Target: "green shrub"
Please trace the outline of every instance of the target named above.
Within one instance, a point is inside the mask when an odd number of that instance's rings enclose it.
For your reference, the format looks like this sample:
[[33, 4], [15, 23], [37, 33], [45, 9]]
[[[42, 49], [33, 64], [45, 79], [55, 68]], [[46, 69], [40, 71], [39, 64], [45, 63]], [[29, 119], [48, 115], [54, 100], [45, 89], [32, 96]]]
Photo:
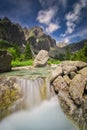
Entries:
[[78, 60], [82, 61], [87, 62], [87, 43], [85, 43], [85, 47], [84, 45], [83, 49], [81, 49], [77, 52], [72, 55], [71, 56], [71, 60]]

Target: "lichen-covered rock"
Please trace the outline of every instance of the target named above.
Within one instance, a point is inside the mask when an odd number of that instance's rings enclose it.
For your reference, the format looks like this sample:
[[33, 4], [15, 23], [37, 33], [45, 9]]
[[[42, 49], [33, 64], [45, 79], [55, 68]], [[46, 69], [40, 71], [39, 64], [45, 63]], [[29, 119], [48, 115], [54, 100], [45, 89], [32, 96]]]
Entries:
[[58, 76], [62, 74], [62, 68], [59, 66], [57, 66], [56, 69], [52, 70], [51, 72], [50, 81], [52, 81]]
[[12, 58], [11, 54], [10, 54], [5, 50], [0, 50], [0, 72], [4, 72], [12, 70], [11, 69], [11, 64]]
[[87, 77], [87, 67], [86, 67], [82, 69], [77, 73], [79, 73], [85, 77], [86, 79]]
[[68, 88], [67, 84], [64, 80], [62, 76], [58, 76], [53, 82], [52, 85], [54, 86], [54, 90], [57, 92], [59, 92], [61, 90], [67, 90]]
[[45, 66], [49, 58], [49, 55], [47, 51], [43, 50], [41, 50], [36, 57], [34, 61], [34, 67], [38, 67]]
[[74, 66], [78, 68], [79, 69], [83, 69], [81, 68], [87, 67], [87, 63], [80, 61], [63, 61], [61, 64], [62, 68], [64, 66]]
[[70, 84], [69, 91], [70, 94], [75, 103], [79, 105], [80, 103], [81, 105], [82, 100], [82, 96], [83, 96], [86, 83], [85, 79], [84, 81], [81, 74], [77, 74], [72, 80]]
[[64, 75], [63, 77], [65, 81], [68, 85], [70, 84], [71, 80], [68, 76], [69, 75]]
[[68, 66], [66, 65], [62, 67], [62, 69], [64, 74], [69, 74], [70, 72], [75, 71], [76, 72], [77, 70], [76, 66]]
[[72, 79], [76, 76], [76, 72], [72, 71], [71, 71], [69, 75], [70, 79]]
[[2, 117], [8, 116], [6, 115], [10, 114], [9, 108], [12, 104], [13, 105], [14, 102], [19, 98], [20, 98], [20, 89], [17, 83], [16, 84], [16, 79], [11, 77], [6, 78], [8, 77], [0, 77], [0, 120], [4, 118]]

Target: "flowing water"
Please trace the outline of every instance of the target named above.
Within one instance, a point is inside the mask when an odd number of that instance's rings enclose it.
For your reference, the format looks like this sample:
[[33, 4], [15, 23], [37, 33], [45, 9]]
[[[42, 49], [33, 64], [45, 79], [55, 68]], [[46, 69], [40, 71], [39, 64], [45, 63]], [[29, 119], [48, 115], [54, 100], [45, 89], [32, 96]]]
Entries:
[[53, 97], [49, 100], [44, 101], [40, 104], [41, 105], [37, 107], [30, 111], [23, 111], [16, 113], [5, 119], [1, 122], [0, 126], [0, 130], [77, 130], [77, 129], [66, 117], [62, 111], [58, 102], [58, 98], [55, 96]]
[[[78, 130], [77, 127], [74, 126], [72, 122], [70, 122], [65, 115], [62, 110], [59, 104], [58, 97], [54, 95], [54, 93], [50, 86], [49, 79], [48, 79], [45, 74], [45, 78], [37, 77], [39, 78], [31, 79], [22, 77], [18, 78], [17, 77], [17, 82], [21, 89], [22, 96], [21, 99], [20, 99], [14, 103], [14, 104], [10, 109], [12, 110], [13, 114], [7, 117], [0, 122], [0, 130]], [[23, 111], [23, 107], [25, 108]]]

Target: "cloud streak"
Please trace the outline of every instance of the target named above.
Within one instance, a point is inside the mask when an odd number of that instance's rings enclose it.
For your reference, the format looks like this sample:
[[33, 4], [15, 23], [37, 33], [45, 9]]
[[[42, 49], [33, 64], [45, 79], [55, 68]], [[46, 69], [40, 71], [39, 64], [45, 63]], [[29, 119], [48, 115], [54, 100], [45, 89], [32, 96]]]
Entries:
[[38, 14], [37, 19], [39, 22], [40, 23], [48, 25], [54, 17], [56, 15], [57, 9], [55, 8], [49, 8], [51, 9], [43, 10], [39, 11]]
[[87, 0], [79, 0], [79, 2], [74, 4], [73, 10], [67, 13], [65, 16], [67, 29], [64, 35], [63, 33], [62, 36], [64, 37], [68, 34], [74, 33], [73, 32], [75, 29], [77, 25], [78, 21], [80, 18], [81, 14], [81, 10], [85, 7], [86, 7], [87, 3]]

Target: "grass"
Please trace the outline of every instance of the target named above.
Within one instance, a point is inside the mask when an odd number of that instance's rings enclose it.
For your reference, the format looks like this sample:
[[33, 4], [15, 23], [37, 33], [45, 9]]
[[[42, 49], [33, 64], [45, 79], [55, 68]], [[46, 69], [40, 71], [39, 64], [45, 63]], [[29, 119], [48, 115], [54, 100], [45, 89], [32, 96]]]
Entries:
[[[15, 60], [17, 61], [12, 61], [11, 65], [13, 66], [11, 67], [15, 67], [26, 66], [32, 66], [33, 64], [33, 59], [25, 61], [23, 61]], [[47, 63], [50, 65], [53, 64], [59, 64], [61, 62], [59, 60], [51, 59], [50, 60], [49, 59]]]
[[33, 65], [33, 59], [26, 61], [21, 61], [15, 60], [17, 61], [12, 61], [11, 65], [13, 66], [11, 67], [16, 67], [25, 66], [29, 66]]
[[60, 61], [59, 60], [51, 59], [47, 61], [49, 62], [48, 63], [49, 65], [54, 64], [60, 64]]

